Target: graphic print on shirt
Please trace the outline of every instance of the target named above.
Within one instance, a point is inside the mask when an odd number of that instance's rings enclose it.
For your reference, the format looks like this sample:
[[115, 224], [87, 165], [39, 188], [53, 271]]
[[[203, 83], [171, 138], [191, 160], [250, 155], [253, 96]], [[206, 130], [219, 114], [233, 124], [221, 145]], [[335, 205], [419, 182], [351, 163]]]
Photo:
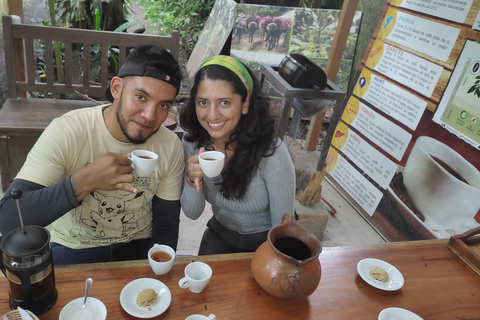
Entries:
[[84, 241], [95, 243], [102, 242], [111, 243], [130, 239], [147, 228], [151, 221], [151, 214], [147, 209], [152, 198], [154, 193], [150, 186], [150, 179], [137, 177], [132, 185], [143, 191], [136, 194], [132, 194], [124, 191], [95, 191], [83, 200], [81, 207], [76, 210], [75, 218], [77, 226], [73, 226], [71, 230], [71, 234], [79, 237]]

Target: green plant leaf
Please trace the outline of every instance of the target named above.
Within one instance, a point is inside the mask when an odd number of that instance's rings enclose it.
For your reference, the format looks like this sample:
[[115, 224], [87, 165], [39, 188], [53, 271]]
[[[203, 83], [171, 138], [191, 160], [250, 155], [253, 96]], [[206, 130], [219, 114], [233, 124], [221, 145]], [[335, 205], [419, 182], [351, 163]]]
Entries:
[[101, 11], [97, 9], [95, 11], [95, 30], [101, 30]]
[[126, 30], [130, 27], [134, 25], [138, 24], [138, 22], [132, 21], [127, 21], [115, 29], [114, 32], [122, 32]]

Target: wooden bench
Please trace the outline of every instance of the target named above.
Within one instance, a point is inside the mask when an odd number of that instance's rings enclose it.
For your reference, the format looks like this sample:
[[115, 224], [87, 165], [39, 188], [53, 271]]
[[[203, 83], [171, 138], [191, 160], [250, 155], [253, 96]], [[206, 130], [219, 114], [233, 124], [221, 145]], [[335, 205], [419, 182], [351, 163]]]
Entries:
[[[24, 162], [28, 153], [42, 132], [53, 119], [71, 110], [96, 105], [95, 101], [85, 100], [84, 95], [105, 101], [104, 94], [109, 82], [109, 50], [118, 52], [118, 68], [123, 64], [130, 49], [146, 44], [158, 45], [168, 50], [178, 61], [180, 36], [179, 32], [175, 31], [169, 36], [148, 35], [43, 26], [17, 23], [20, 19], [15, 16], [2, 16], [5, 53], [5, 61], [8, 85], [8, 99], [0, 110], [0, 166], [3, 192], [10, 185]], [[90, 80], [91, 45], [96, 45], [101, 51], [100, 81], [94, 83]], [[64, 73], [64, 83], [58, 83], [55, 77], [54, 41], [59, 41], [63, 47]], [[46, 82], [40, 81], [37, 70], [38, 49], [44, 44], [44, 63], [43, 70]], [[33, 93], [65, 95], [68, 99], [63, 96], [52, 98], [35, 98]]]

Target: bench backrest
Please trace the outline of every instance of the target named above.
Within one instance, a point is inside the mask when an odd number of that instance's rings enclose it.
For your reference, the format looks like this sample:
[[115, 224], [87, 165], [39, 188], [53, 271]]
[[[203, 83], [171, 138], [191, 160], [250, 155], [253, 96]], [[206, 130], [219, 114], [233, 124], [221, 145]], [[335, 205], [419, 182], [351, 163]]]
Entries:
[[[13, 22], [17, 20], [8, 15], [2, 17], [6, 67], [8, 84], [9, 98], [17, 98], [21, 92], [30, 92], [68, 94], [82, 93], [92, 97], [103, 97], [110, 80], [108, 75], [109, 65], [109, 52], [118, 52], [118, 69], [123, 63], [130, 50], [140, 45], [149, 44], [157, 45], [167, 49], [178, 61], [180, 36], [178, 31], [172, 32], [171, 36], [147, 35], [132, 33], [101, 31], [34, 25], [27, 25]], [[64, 83], [57, 83], [54, 56], [54, 41], [61, 44], [63, 55]], [[92, 52], [92, 46], [99, 51], [96, 56], [101, 59], [101, 64], [98, 83], [94, 83], [90, 80]], [[42, 65], [46, 81], [39, 81], [37, 60], [42, 49], [44, 60]], [[26, 68], [17, 68], [16, 60], [20, 57], [24, 57], [25, 61], [18, 61]], [[110, 58], [110, 64], [114, 61]]]

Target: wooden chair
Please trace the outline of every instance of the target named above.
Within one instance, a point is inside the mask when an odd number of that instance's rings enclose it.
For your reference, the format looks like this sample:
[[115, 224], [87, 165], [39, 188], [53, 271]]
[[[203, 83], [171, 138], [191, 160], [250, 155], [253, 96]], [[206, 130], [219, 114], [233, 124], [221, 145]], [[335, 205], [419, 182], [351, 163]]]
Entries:
[[[146, 44], [158, 45], [168, 50], [178, 61], [180, 36], [178, 31], [172, 32], [171, 36], [148, 35], [43, 26], [37, 25], [27, 25], [13, 22], [21, 20], [14, 16], [2, 16], [6, 66], [8, 86], [8, 98], [0, 110], [0, 170], [2, 178], [2, 189], [5, 191], [23, 164], [29, 151], [48, 124], [55, 118], [71, 110], [96, 105], [94, 101], [84, 100], [84, 96], [93, 97], [102, 100], [109, 81], [109, 52], [118, 51], [118, 69], [123, 64], [130, 49]], [[54, 42], [58, 42], [63, 49], [63, 57], [64, 83], [60, 83], [55, 79]], [[101, 60], [99, 81], [93, 83], [90, 78], [91, 72], [92, 45], [98, 50]], [[38, 72], [39, 47], [44, 53], [43, 75], [44, 83], [39, 79]], [[60, 97], [50, 98], [33, 97], [37, 94], [55, 94]]]

